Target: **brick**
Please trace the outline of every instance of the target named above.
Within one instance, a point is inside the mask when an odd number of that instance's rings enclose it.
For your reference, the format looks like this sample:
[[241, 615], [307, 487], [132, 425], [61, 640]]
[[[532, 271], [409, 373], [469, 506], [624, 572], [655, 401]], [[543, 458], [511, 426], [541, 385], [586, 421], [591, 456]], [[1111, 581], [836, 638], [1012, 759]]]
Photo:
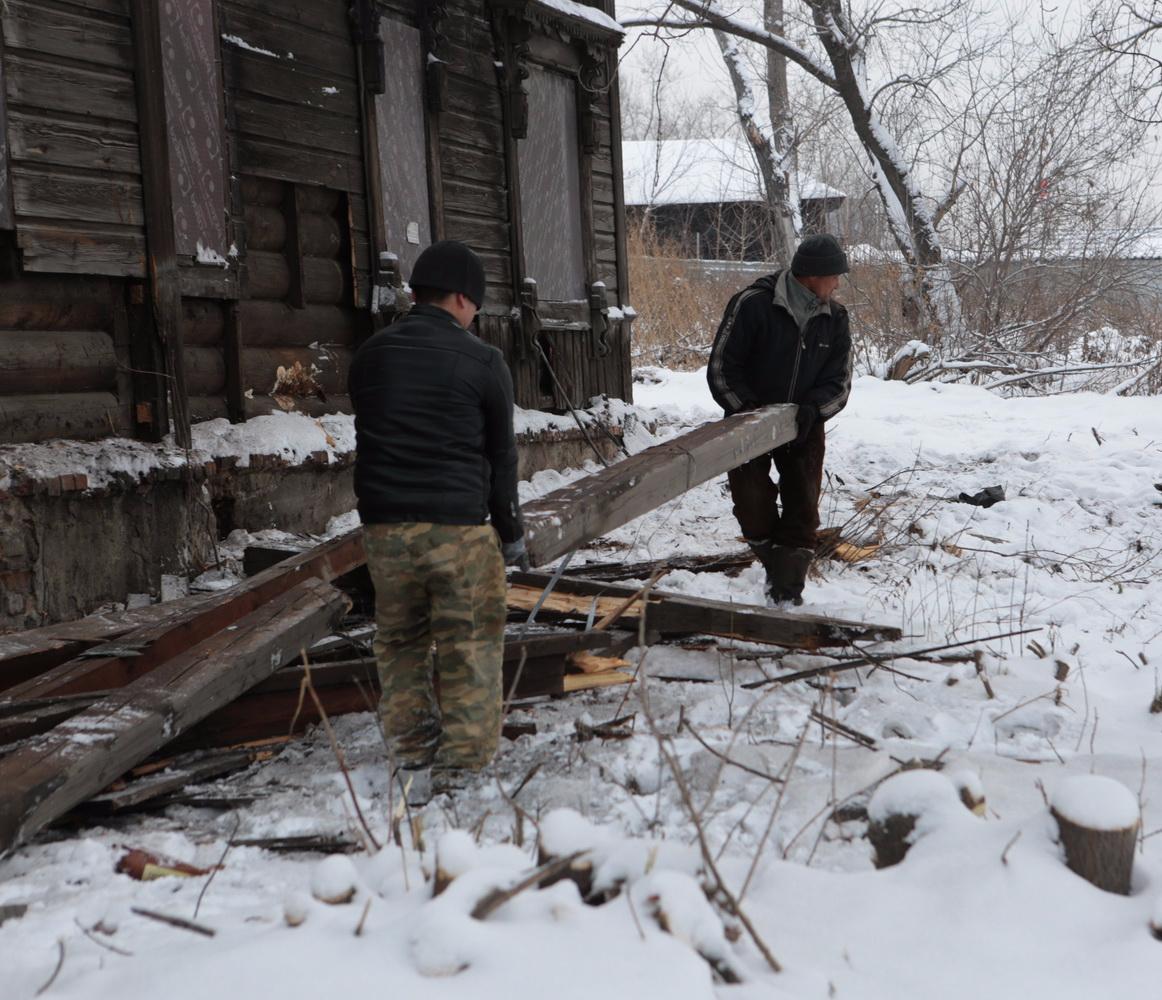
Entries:
[[54, 497], [62, 495], [63, 489], [63, 477], [54, 477], [46, 481], [43, 481], [48, 495]]

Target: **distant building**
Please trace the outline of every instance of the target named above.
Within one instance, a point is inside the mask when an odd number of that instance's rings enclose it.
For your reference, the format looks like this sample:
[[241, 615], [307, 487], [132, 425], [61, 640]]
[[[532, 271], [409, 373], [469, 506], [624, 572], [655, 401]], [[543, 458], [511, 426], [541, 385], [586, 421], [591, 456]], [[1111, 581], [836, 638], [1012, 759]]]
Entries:
[[[627, 141], [623, 143], [623, 168], [626, 212], [631, 225], [649, 212], [659, 239], [668, 244], [676, 244], [681, 256], [697, 259], [759, 261], [770, 258], [764, 194], [758, 166], [750, 148], [741, 138]], [[839, 209], [846, 194], [812, 178], [799, 176], [799, 198], [804, 234], [827, 229], [828, 213]]]

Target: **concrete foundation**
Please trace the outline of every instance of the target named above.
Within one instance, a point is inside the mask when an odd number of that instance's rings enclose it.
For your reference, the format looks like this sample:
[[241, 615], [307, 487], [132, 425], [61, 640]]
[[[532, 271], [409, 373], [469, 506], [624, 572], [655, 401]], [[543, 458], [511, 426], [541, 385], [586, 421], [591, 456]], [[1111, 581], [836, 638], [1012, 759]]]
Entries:
[[[329, 461], [324, 453], [319, 461], [291, 464], [272, 456], [253, 456], [244, 468], [228, 457], [205, 464], [156, 470], [143, 478], [121, 475], [100, 489], [90, 489], [85, 474], [39, 479], [15, 479], [11, 488], [0, 494], [0, 631], [33, 627], [83, 616], [106, 604], [146, 600], [172, 596], [172, 581], [189, 579], [216, 565], [216, 541], [238, 528], [254, 531], [273, 528], [299, 533], [322, 534], [331, 518], [354, 510], [353, 454]], [[521, 435], [519, 477], [526, 480], [541, 469], [578, 467], [596, 456], [579, 431], [553, 431]], [[608, 462], [618, 457], [619, 428], [613, 438], [597, 429], [589, 434]]]

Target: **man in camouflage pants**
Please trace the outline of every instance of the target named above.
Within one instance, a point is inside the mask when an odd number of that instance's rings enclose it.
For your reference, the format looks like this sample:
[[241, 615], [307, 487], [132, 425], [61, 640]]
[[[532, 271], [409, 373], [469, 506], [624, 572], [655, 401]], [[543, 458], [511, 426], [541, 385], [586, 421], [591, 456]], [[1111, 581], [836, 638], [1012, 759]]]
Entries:
[[406, 318], [377, 332], [356, 352], [349, 380], [357, 434], [355, 484], [368, 564], [376, 590], [376, 654], [382, 690], [380, 712], [401, 785], [413, 805], [458, 785], [466, 772], [483, 768], [496, 754], [501, 726], [503, 633], [506, 616], [504, 564], [528, 565], [517, 496], [512, 381], [501, 353], [468, 332], [485, 292], [484, 272], [478, 257], [463, 244], [447, 241], [431, 246], [419, 256], [410, 279], [416, 304]]

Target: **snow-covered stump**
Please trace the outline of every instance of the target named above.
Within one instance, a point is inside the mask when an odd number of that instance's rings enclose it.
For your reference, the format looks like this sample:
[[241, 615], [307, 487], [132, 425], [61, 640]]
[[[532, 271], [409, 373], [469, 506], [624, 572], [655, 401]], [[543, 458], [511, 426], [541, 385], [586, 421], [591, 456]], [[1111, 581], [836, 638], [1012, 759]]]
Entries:
[[592, 850], [603, 841], [605, 834], [586, 819], [571, 809], [563, 808], [551, 811], [540, 823], [537, 866], [544, 866], [574, 854], [581, 853], [566, 869], [543, 880], [540, 889], [566, 878], [576, 884], [582, 899], [590, 903], [600, 903], [617, 894], [617, 890], [595, 899], [593, 892], [594, 875]]
[[1056, 822], [1067, 865], [1071, 870], [1102, 890], [1125, 895], [1130, 891], [1134, 857], [1140, 826], [1139, 806], [1132, 793], [1116, 780], [1096, 775], [1080, 775], [1067, 778], [1056, 787], [1051, 802], [1051, 812]]
[[879, 786], [868, 805], [868, 838], [875, 851], [874, 863], [877, 868], [885, 868], [900, 863], [918, 837], [945, 822], [950, 815], [963, 812], [967, 806], [955, 784], [942, 774], [928, 769], [917, 769], [903, 772], [888, 779]]

